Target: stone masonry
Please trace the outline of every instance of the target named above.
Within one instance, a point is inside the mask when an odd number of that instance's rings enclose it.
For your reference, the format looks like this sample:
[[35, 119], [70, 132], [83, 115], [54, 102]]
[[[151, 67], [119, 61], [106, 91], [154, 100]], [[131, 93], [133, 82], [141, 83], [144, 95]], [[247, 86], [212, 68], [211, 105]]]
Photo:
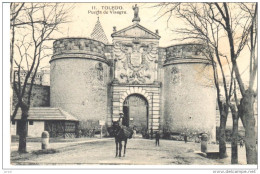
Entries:
[[[211, 135], [211, 139], [215, 139], [216, 115], [216, 99], [213, 81], [213, 74], [210, 63], [206, 56], [207, 52], [202, 45], [193, 43], [181, 45], [174, 45], [164, 48], [159, 46], [160, 37], [157, 32], [153, 32], [138, 23], [139, 21], [134, 20], [132, 25], [117, 31], [115, 26], [111, 36], [113, 40], [111, 44], [100, 42], [106, 39], [104, 34], [98, 34], [98, 32], [104, 32], [98, 19], [99, 25], [96, 25], [94, 38], [63, 38], [56, 40], [53, 45], [53, 56], [50, 62], [51, 66], [50, 79], [51, 79], [50, 88], [50, 102], [52, 107], [60, 107], [64, 110], [72, 114], [80, 120], [80, 124], [83, 129], [89, 120], [96, 121], [104, 120], [110, 126], [113, 120], [118, 120], [120, 112], [125, 114], [126, 123], [130, 121], [134, 124], [139, 120], [145, 120], [142, 124], [148, 133], [159, 130], [166, 129], [172, 132], [195, 132], [200, 133], [205, 132]], [[135, 105], [128, 102], [130, 96], [133, 102], [135, 99], [142, 100], [147, 104], [140, 109]], [[143, 119], [137, 119], [130, 113], [137, 113]], [[95, 38], [102, 35], [102, 39]], [[146, 113], [144, 108], [147, 107]]]

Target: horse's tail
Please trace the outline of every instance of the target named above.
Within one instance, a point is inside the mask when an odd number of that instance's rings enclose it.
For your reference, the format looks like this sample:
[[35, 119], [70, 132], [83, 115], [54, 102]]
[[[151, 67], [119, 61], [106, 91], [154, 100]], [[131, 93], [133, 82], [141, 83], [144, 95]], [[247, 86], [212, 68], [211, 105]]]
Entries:
[[129, 139], [131, 139], [133, 135], [133, 130], [131, 128], [131, 133], [129, 137]]

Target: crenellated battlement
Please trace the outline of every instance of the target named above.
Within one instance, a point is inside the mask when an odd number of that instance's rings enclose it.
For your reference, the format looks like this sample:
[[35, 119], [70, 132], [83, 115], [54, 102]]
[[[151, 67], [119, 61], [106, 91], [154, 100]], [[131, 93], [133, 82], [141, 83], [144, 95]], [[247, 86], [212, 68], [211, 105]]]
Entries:
[[106, 55], [105, 57], [106, 49], [106, 45], [103, 43], [99, 41], [88, 38], [63, 38], [56, 40], [53, 44], [53, 55], [51, 61], [61, 58], [84, 58], [97, 59], [101, 61], [106, 61]]
[[165, 65], [171, 64], [186, 63], [210, 63], [210, 61], [207, 56], [208, 52], [203, 44], [196, 44], [190, 43], [188, 44], [183, 44], [170, 46], [166, 48], [166, 58], [164, 66]]

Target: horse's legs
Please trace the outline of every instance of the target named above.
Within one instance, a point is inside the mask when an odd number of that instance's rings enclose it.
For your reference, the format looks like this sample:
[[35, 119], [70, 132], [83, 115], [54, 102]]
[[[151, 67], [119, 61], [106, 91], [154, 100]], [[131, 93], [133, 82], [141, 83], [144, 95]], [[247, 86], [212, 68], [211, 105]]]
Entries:
[[119, 157], [121, 157], [122, 144], [122, 141], [119, 141]]
[[124, 155], [122, 156], [126, 157], [125, 156], [126, 151], [127, 139], [125, 139], [124, 148]]
[[118, 153], [118, 142], [119, 141], [115, 140], [116, 146], [116, 156], [114, 157], [117, 157]]

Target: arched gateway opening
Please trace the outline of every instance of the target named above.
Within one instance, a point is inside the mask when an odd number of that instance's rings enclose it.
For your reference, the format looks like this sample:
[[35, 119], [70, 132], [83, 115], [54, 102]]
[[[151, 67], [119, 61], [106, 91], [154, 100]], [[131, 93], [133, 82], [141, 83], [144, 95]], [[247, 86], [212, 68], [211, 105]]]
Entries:
[[142, 131], [147, 131], [148, 127], [148, 103], [146, 99], [142, 95], [138, 94], [130, 94], [125, 100], [123, 104], [123, 108], [124, 118], [122, 123], [123, 125], [136, 128], [136, 132], [139, 133], [144, 132]]

